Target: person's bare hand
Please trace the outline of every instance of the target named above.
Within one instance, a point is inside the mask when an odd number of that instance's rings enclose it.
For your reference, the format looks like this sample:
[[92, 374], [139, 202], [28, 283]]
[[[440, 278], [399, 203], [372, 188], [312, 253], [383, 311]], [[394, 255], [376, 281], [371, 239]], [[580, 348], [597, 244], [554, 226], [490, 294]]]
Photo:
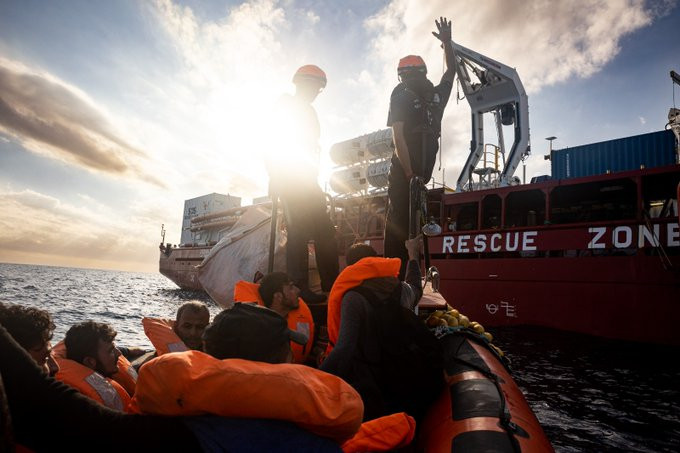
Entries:
[[447, 18], [442, 16], [439, 21], [435, 20], [436, 25], [439, 32], [432, 32], [433, 35], [443, 43], [447, 43], [447, 42], [451, 41], [452, 36], [451, 27], [451, 21], [447, 20]]
[[407, 239], [404, 243], [408, 253], [409, 260], [418, 260], [420, 257], [420, 253], [422, 249], [423, 245], [423, 239], [421, 233], [412, 239]]

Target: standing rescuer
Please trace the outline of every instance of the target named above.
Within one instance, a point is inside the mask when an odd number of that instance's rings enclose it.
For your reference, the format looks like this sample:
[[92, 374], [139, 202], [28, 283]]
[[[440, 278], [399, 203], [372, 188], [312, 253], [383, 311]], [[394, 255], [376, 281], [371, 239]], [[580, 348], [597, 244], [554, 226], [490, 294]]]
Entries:
[[434, 167], [438, 150], [442, 116], [450, 95], [454, 78], [454, 58], [451, 37], [451, 22], [442, 16], [439, 21], [435, 21], [438, 31], [432, 34], [441, 41], [445, 52], [446, 68], [439, 85], [435, 86], [426, 78], [427, 68], [421, 56], [409, 55], [399, 61], [397, 72], [400, 82], [394, 89], [391, 95], [387, 126], [392, 127], [395, 152], [392, 156], [388, 179], [388, 190], [389, 206], [386, 221], [384, 239], [384, 256], [401, 258], [400, 278], [403, 279], [408, 256], [403, 242], [408, 238], [409, 218], [409, 185], [412, 178], [417, 175], [426, 183], [430, 180]]
[[296, 89], [294, 96], [284, 95], [278, 103], [276, 122], [280, 126], [267, 163], [270, 180], [270, 195], [279, 197], [284, 208], [288, 230], [286, 254], [286, 272], [300, 289], [303, 300], [312, 303], [324, 302], [325, 296], [310, 292], [308, 280], [308, 256], [307, 241], [314, 239], [317, 265], [323, 291], [329, 292], [338, 273], [338, 254], [334, 228], [326, 211], [326, 199], [318, 184], [319, 137], [320, 129], [316, 112], [311, 104], [326, 85], [326, 74], [316, 65], [304, 65], [297, 70], [293, 78]]

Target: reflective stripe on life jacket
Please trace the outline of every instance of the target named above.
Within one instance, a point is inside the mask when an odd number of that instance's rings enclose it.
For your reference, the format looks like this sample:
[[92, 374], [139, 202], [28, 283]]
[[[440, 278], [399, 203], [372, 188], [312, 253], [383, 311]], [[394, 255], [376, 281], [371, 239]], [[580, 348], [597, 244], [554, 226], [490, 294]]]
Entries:
[[[134, 395], [137, 377], [137, 373], [127, 358], [121, 354], [117, 359], [118, 372], [114, 374], [111, 378], [123, 387], [128, 395]], [[53, 347], [52, 353], [54, 358], [66, 359], [66, 348], [64, 342], [61, 341]]]
[[362, 284], [364, 280], [381, 277], [396, 277], [399, 272], [401, 260], [397, 258], [365, 257], [354, 264], [346, 267], [338, 276], [330, 292], [328, 299], [328, 311], [327, 324], [329, 340], [329, 344], [326, 352], [329, 354], [335, 344], [337, 343], [340, 325], [342, 298], [347, 291]]
[[313, 433], [342, 442], [352, 437], [360, 427], [363, 414], [363, 404], [358, 393], [340, 378], [310, 367], [291, 364], [272, 364], [236, 359], [219, 360], [198, 350], [164, 355], [149, 362], [141, 368], [135, 394], [131, 404], [132, 412], [174, 416], [212, 414], [227, 417], [276, 419], [289, 421]]
[[130, 362], [122, 353], [118, 358], [117, 364], [119, 371], [110, 377], [122, 386], [130, 396], [134, 394], [138, 375], [136, 371], [133, 367]]
[[179, 338], [173, 329], [175, 321], [166, 319], [143, 317], [142, 324], [146, 335], [149, 339], [156, 350], [158, 356], [171, 352], [181, 352], [189, 350], [182, 340]]
[[416, 428], [416, 422], [412, 417], [403, 412], [400, 412], [368, 421], [362, 424], [358, 432], [349, 440], [342, 445], [343, 452], [348, 453], [390, 451], [408, 446], [413, 440]]
[[63, 341], [57, 344], [53, 349], [53, 355], [56, 361], [59, 366], [59, 370], [55, 376], [55, 378], [76, 389], [81, 393], [105, 406], [115, 410], [121, 411], [125, 411], [131, 400], [130, 396], [120, 384], [112, 379], [106, 378], [97, 372], [75, 361], [66, 358], [66, 349]]
[[[304, 364], [312, 349], [314, 340], [314, 327], [313, 318], [310, 310], [306, 303], [298, 297], [299, 307], [289, 312], [287, 319], [289, 329], [301, 332], [308, 336], [308, 342], [304, 345], [300, 345], [291, 341], [291, 348], [295, 363]], [[241, 280], [235, 284], [234, 293], [234, 302], [257, 302], [258, 305], [265, 306], [259, 294], [259, 284], [249, 282]]]

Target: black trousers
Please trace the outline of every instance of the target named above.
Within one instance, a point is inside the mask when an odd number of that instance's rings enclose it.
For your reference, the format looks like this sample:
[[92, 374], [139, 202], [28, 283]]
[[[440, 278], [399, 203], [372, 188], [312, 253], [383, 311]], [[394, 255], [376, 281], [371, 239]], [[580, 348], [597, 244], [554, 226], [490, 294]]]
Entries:
[[409, 183], [400, 167], [396, 168], [392, 166], [388, 176], [388, 209], [386, 217], [384, 236], [384, 257], [396, 257], [401, 259], [401, 266], [399, 276], [400, 280], [404, 280], [406, 267], [408, 260], [408, 254], [404, 242], [408, 239], [409, 225], [410, 189]]
[[293, 189], [289, 188], [284, 189], [280, 195], [280, 199], [284, 207], [288, 229], [286, 257], [287, 275], [300, 287], [305, 289], [308, 285], [308, 240], [314, 240], [317, 266], [320, 276], [322, 290], [329, 292], [339, 272], [338, 249], [334, 227], [326, 211], [326, 201], [325, 196], [317, 184], [312, 185], [298, 186]]

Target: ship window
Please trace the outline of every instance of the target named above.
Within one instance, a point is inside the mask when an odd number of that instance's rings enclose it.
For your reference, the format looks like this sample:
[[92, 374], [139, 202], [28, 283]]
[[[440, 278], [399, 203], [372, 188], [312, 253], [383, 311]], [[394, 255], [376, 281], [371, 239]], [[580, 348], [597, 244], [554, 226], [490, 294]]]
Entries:
[[545, 195], [541, 190], [516, 191], [511, 193], [506, 197], [506, 208], [505, 221], [504, 225], [507, 227], [517, 227], [543, 225], [545, 218]]
[[635, 182], [629, 179], [612, 180], [560, 186], [553, 189], [550, 195], [551, 217], [551, 222], [557, 224], [635, 219], [636, 213], [637, 188]]
[[476, 202], [450, 206], [449, 217], [451, 221], [448, 226], [450, 231], [457, 231], [476, 230], [478, 227], [478, 203]]
[[501, 224], [501, 211], [502, 205], [501, 198], [497, 195], [489, 195], [484, 198], [482, 204], [482, 229], [495, 228], [500, 228]]
[[645, 209], [650, 218], [677, 217], [678, 213], [677, 187], [678, 181], [678, 177], [677, 173], [662, 174], [646, 176], [642, 180], [642, 195]]

